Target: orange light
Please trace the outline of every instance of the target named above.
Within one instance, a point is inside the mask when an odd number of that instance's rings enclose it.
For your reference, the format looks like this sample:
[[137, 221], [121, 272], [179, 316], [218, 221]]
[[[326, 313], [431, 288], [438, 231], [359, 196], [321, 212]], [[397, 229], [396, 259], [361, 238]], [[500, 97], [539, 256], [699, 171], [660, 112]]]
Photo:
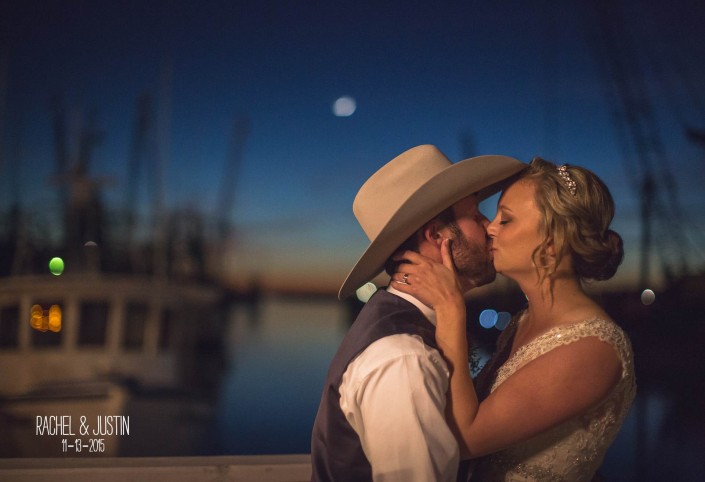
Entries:
[[30, 326], [34, 329], [43, 332], [50, 330], [54, 332], [59, 332], [62, 327], [62, 313], [59, 305], [52, 305], [47, 312], [40, 305], [36, 304], [32, 306], [31, 311]]
[[37, 314], [33, 314], [30, 320], [30, 324], [34, 329], [41, 330], [42, 324], [42, 319], [43, 317], [41, 313]]
[[48, 329], [54, 332], [60, 332], [62, 325], [62, 314], [61, 309], [59, 305], [52, 305], [49, 310], [48, 321]]

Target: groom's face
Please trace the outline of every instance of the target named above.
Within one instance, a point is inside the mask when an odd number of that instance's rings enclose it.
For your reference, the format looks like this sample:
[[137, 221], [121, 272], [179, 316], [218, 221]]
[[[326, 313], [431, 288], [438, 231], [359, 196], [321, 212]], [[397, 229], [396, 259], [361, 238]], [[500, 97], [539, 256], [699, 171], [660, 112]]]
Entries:
[[489, 221], [479, 210], [477, 195], [471, 195], [453, 205], [453, 211], [455, 215], [455, 223], [446, 227], [444, 234], [452, 240], [452, 256], [463, 290], [467, 291], [475, 287], [486, 284], [494, 280], [495, 274], [489, 240], [486, 229]]

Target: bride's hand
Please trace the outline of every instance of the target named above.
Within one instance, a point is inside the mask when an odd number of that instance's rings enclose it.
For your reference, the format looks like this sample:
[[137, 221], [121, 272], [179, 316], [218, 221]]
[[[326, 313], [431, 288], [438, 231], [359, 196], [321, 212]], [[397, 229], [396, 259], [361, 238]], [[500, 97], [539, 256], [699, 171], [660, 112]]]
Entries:
[[454, 265], [452, 259], [449, 239], [444, 239], [441, 245], [442, 264], [413, 251], [406, 251], [397, 255], [394, 259], [403, 262], [392, 276], [393, 287], [402, 292], [410, 294], [428, 306], [437, 311], [445, 307], [457, 309], [461, 304], [464, 310], [464, 301]]

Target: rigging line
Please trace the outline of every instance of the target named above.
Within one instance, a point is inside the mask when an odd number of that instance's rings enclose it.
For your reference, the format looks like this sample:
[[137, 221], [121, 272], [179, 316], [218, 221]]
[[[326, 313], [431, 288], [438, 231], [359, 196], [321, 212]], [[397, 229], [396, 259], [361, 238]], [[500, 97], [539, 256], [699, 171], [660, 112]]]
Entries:
[[[705, 121], [705, 100], [704, 91], [701, 83], [696, 83], [692, 75], [692, 71], [689, 72], [686, 65], [690, 62], [686, 61], [685, 49], [698, 46], [702, 47], [702, 42], [685, 42], [682, 48], [675, 48], [669, 53], [668, 57], [675, 72], [689, 98], [689, 103], [697, 112], [700, 117], [701, 121]], [[692, 54], [690, 63], [696, 62], [699, 66], [701, 62], [701, 54]], [[663, 50], [663, 45], [660, 49]]]
[[681, 238], [683, 232], [691, 229], [691, 225], [685, 222], [683, 218], [683, 211], [680, 200], [679, 193], [674, 176], [670, 167], [669, 156], [664, 145], [661, 137], [657, 128], [655, 119], [652, 119], [650, 126], [652, 130], [652, 148], [656, 154], [656, 158], [663, 160], [659, 164], [658, 175], [655, 180], [659, 184], [663, 185], [665, 189], [656, 189], [659, 196], [665, 190], [666, 204], [665, 208], [669, 211], [661, 214], [664, 220], [675, 226], [672, 235], [677, 238]]
[[[674, 246], [674, 250], [680, 254], [681, 261], [684, 265], [686, 254], [695, 254], [705, 262], [705, 249], [703, 248], [705, 237], [697, 224], [692, 223], [685, 229], [682, 221], [673, 217], [668, 214], [662, 205], [658, 202], [655, 206], [656, 217], [662, 221], [659, 224], [659, 231], [663, 233], [664, 238], [670, 241]], [[679, 236], [674, 237], [674, 233], [679, 233]]]
[[[679, 208], [675, 213], [670, 209], [668, 205], [664, 205], [660, 188], [655, 191], [656, 198], [654, 204], [654, 211], [655, 217], [659, 222], [659, 226], [665, 233], [667, 239], [672, 240], [676, 247], [676, 251], [680, 252], [682, 257], [685, 257], [686, 252], [695, 254], [705, 261], [705, 232], [699, 222], [690, 219], [686, 222], [683, 218], [683, 209]], [[676, 198], [676, 201], [680, 207], [680, 204]]]
[[627, 122], [624, 104], [619, 93], [620, 89], [616, 80], [617, 76], [614, 70], [614, 65], [608, 59], [609, 42], [604, 38], [608, 35], [601, 35], [602, 31], [600, 20], [591, 8], [584, 17], [592, 18], [592, 22], [588, 21], [585, 31], [588, 40], [588, 44], [596, 63], [598, 71], [602, 79], [602, 89], [604, 93], [609, 113], [616, 131], [616, 137], [621, 153], [621, 163], [625, 178], [638, 198], [640, 191], [639, 179], [643, 176], [643, 166], [636, 161], [633, 146], [629, 140], [630, 138], [626, 128]]
[[[685, 265], [685, 255], [682, 251], [689, 244], [683, 232], [682, 211], [678, 208], [679, 204], [674, 181], [668, 166], [668, 161], [650, 102], [646, 85], [640, 74], [638, 52], [630, 43], [632, 39], [626, 35], [626, 30], [620, 12], [609, 2], [600, 2], [592, 5], [596, 6], [598, 32], [603, 35], [596, 37], [603, 42], [593, 42], [592, 45], [602, 46], [602, 52], [598, 51], [598, 61], [602, 59], [603, 72], [609, 72], [612, 81], [613, 95], [618, 98], [617, 105], [621, 106], [621, 110], [614, 110], [616, 118], [624, 122], [621, 127], [628, 131], [622, 138], [629, 137], [639, 160], [643, 182], [658, 182], [662, 187], [651, 190], [653, 213], [646, 212], [644, 220], [644, 237], [650, 232], [649, 224], [653, 224], [649, 219], [654, 217], [658, 225], [653, 228], [668, 231], [668, 239], [673, 241], [680, 247], [682, 264]], [[649, 193], [644, 190], [646, 185], [642, 184], [637, 187], [637, 195], [642, 198]], [[641, 248], [650, 252], [652, 244], [648, 242]], [[659, 172], [658, 180], [652, 175], [655, 171]], [[642, 258], [642, 264], [648, 263], [648, 258]], [[666, 230], [670, 221], [671, 231]], [[662, 201], [665, 190], [666, 202]], [[659, 250], [658, 255], [664, 255], [663, 251]]]
[[645, 173], [653, 172], [653, 165], [656, 161], [652, 159], [649, 141], [644, 124], [644, 113], [648, 111], [648, 107], [643, 89], [637, 78], [629, 73], [639, 71], [638, 65], [628, 63], [635, 60], [627, 47], [628, 39], [618, 36], [617, 32], [618, 28], [615, 24], [616, 11], [607, 11], [609, 2], [597, 2], [598, 24], [603, 35], [605, 46], [603, 50], [604, 58], [610, 68], [611, 78], [615, 88], [628, 134], [631, 138], [642, 168], [642, 178]]
[[702, 224], [700, 222], [691, 219], [688, 223], [684, 223], [687, 227], [683, 229], [683, 222], [679, 220], [673, 220], [673, 229], [678, 229], [683, 231], [685, 235], [690, 239], [692, 247], [701, 254], [701, 256], [705, 261], [705, 231]]
[[226, 235], [229, 230], [230, 216], [232, 215], [238, 181], [241, 174], [243, 163], [244, 151], [251, 128], [251, 123], [249, 117], [236, 118], [233, 124], [229, 145], [227, 150], [224, 168], [221, 180], [220, 192], [218, 194], [217, 216], [221, 225], [221, 235]]
[[[548, 0], [548, 4], [546, 21], [542, 36], [544, 43], [542, 49], [543, 77], [543, 93], [545, 101], [543, 105], [543, 126], [544, 148], [546, 152], [553, 156], [557, 154], [556, 141], [558, 137], [557, 132], [557, 108], [555, 107], [560, 101], [560, 93], [556, 80], [559, 76], [557, 72], [560, 64], [557, 60], [557, 47], [558, 43], [556, 39], [557, 23], [556, 18], [556, 5], [552, 0]], [[558, 102], [550, 102], [554, 100]]]
[[[671, 237], [669, 232], [662, 230], [658, 230], [654, 235], [656, 243], [660, 248], [657, 252], [658, 256], [662, 263], [672, 269], [677, 266], [678, 270], [673, 274], [681, 275], [685, 275], [692, 271], [689, 266], [696, 270], [702, 267], [701, 261], [705, 259], [701, 251], [693, 252], [693, 250], [688, 250], [688, 257], [686, 258], [685, 253], [682, 246], [677, 245]], [[697, 261], [692, 258], [697, 257]]]
[[[679, 78], [684, 85], [684, 87], [690, 98], [691, 105], [698, 111], [699, 116], [705, 119], [705, 101], [697, 94], [698, 90], [695, 84], [692, 83], [691, 78], [687, 73], [679, 54], [676, 54], [673, 59], [673, 64]], [[700, 90], [702, 90], [702, 86], [700, 86]]]
[[[678, 89], [672, 76], [667, 75], [663, 60], [658, 58], [658, 54], [653, 50], [646, 48], [645, 55], [652, 69], [654, 75], [660, 85], [662, 94], [674, 116], [683, 129], [694, 124], [688, 120], [688, 115], [682, 102], [679, 101], [678, 97], [675, 93]], [[692, 106], [697, 108], [697, 104]]]
[[688, 266], [694, 264], [686, 261], [688, 259], [692, 259], [693, 253], [689, 250], [685, 249], [669, 236], [668, 231], [662, 229], [655, 232], [657, 239], [656, 244], [659, 248], [657, 252], [662, 263], [670, 269], [677, 268], [675, 274], [680, 276], [688, 273]]
[[[697, 92], [702, 91], [702, 87], [697, 88], [693, 82], [692, 78], [685, 65], [683, 50], [680, 46], [670, 49], [666, 55], [665, 45], [664, 41], [655, 41], [652, 36], [646, 34], [641, 37], [650, 39], [649, 46], [644, 52], [660, 82], [664, 92], [675, 106], [674, 111], [684, 127], [688, 125], [686, 120], [688, 116], [684, 113], [683, 102], [678, 102], [674, 93], [679, 91], [679, 86], [687, 95], [688, 99], [687, 104], [696, 111], [695, 114], [705, 121], [705, 101]], [[638, 23], [642, 26], [641, 32], [660, 32], [659, 28], [651, 21], [649, 25]], [[696, 55], [691, 58], [698, 58]], [[668, 66], [670, 69], [663, 68]], [[668, 73], [674, 74], [669, 76]]]
[[700, 239], [698, 240], [693, 238], [696, 233], [692, 230], [686, 230], [685, 234], [689, 239], [691, 243], [692, 248], [694, 248], [692, 251], [696, 252], [702, 261], [705, 262], [705, 250], [703, 247], [703, 234], [702, 230], [698, 230], [697, 234], [699, 235]]
[[9, 57], [6, 52], [0, 52], [0, 176], [2, 176], [5, 162], [5, 128], [7, 105], [7, 85]]
[[[666, 235], [663, 230], [656, 229], [651, 232], [652, 239], [652, 246], [658, 246], [660, 249], [652, 249], [649, 254], [649, 272], [651, 272], [651, 267], [657, 260], [658, 262], [657, 266], [661, 268], [664, 276], [668, 273], [672, 272], [672, 268], [675, 263], [671, 262], [669, 254], [671, 250], [670, 244], [673, 240]], [[654, 277], [647, 276], [648, 280], [652, 280]]]
[[[682, 215], [677, 188], [670, 164], [650, 99], [649, 90], [641, 72], [639, 61], [647, 48], [635, 49], [634, 44], [635, 34], [630, 34], [618, 8], [607, 1], [604, 5], [612, 7], [611, 11], [601, 10], [603, 23], [606, 30], [610, 29], [614, 55], [607, 56], [614, 65], [618, 79], [623, 76], [619, 84], [622, 96], [631, 99], [626, 114], [637, 148], [638, 154], [643, 162], [651, 161], [652, 166], [646, 167], [649, 172], [658, 172], [658, 176], [654, 181], [662, 185], [664, 189], [657, 189], [656, 193], [660, 196], [662, 191], [665, 191], [667, 206], [670, 211], [667, 218], [682, 221]], [[681, 239], [681, 230], [677, 230], [673, 235]], [[617, 36], [617, 31], [622, 32], [621, 36]]]
[[[657, 260], [652, 261], [658, 261], [658, 263], [655, 263], [661, 270], [664, 277], [670, 278], [673, 273], [673, 266], [677, 266], [677, 263], [671, 260], [668, 254], [669, 250], [661, 248], [657, 252]], [[654, 234], [655, 244], [659, 246], [667, 246], [667, 241], [663, 235], [659, 232]], [[682, 273], [678, 273], [679, 276]]]

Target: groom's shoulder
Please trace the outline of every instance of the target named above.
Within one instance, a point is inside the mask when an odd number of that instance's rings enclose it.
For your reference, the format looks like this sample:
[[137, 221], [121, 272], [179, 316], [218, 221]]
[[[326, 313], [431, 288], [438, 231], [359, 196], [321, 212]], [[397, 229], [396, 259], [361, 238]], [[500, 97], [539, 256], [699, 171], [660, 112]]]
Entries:
[[435, 348], [426, 345], [420, 336], [406, 333], [400, 333], [383, 337], [375, 341], [359, 354], [353, 362], [355, 378], [364, 378], [375, 372], [396, 363], [404, 363], [409, 362], [410, 367], [421, 367], [425, 361], [429, 361], [435, 365], [446, 366], [440, 354]]

